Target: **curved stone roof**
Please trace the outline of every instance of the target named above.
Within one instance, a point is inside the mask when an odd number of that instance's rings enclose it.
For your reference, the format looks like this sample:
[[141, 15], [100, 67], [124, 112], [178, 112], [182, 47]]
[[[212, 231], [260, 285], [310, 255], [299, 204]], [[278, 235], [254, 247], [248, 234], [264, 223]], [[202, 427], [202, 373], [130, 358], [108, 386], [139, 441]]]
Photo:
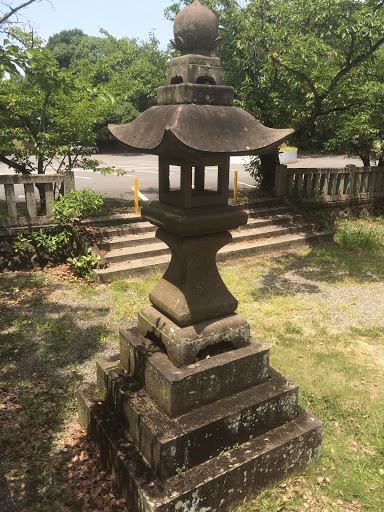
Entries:
[[109, 129], [115, 137], [129, 147], [131, 151], [136, 151], [155, 154], [165, 154], [169, 149], [170, 136], [181, 143], [181, 149], [199, 151], [207, 154], [256, 155], [266, 153], [277, 147], [293, 133], [293, 129], [274, 129], [265, 127], [251, 115], [239, 108], [231, 106], [203, 105], [188, 104], [160, 105], [149, 108], [131, 123], [123, 125], [109, 125]]

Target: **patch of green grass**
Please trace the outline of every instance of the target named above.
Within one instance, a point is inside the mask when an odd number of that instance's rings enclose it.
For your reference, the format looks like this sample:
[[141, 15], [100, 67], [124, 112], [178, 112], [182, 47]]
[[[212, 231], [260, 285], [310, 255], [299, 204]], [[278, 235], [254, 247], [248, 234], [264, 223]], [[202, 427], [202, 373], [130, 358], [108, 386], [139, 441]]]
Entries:
[[115, 280], [111, 282], [110, 301], [111, 309], [114, 315], [120, 320], [126, 319], [131, 321], [135, 319], [139, 309], [148, 303], [148, 295], [150, 291], [159, 280], [162, 275], [159, 273], [155, 272], [140, 278], [132, 279], [123, 281], [119, 280]]
[[382, 340], [384, 343], [384, 327], [373, 327], [364, 329], [355, 327], [350, 327], [350, 331], [355, 334], [359, 336], [365, 337]]
[[249, 505], [242, 508], [243, 512], [254, 510], [268, 512], [279, 510], [304, 510], [303, 503], [310, 503], [308, 510], [324, 510], [335, 502], [337, 506], [328, 510], [348, 510], [348, 504], [356, 501], [367, 511], [384, 510], [383, 476], [379, 473], [383, 466], [384, 402], [381, 390], [384, 383], [382, 371], [374, 370], [371, 354], [363, 353], [354, 333], [350, 329], [333, 334], [318, 330], [313, 337], [294, 333], [289, 323], [290, 338], [286, 338], [287, 324], [282, 323], [280, 332], [282, 336], [271, 351], [271, 365], [300, 385], [299, 404], [324, 422], [324, 438], [321, 458], [298, 475], [294, 476], [280, 486], [273, 487], [251, 500]]
[[348, 250], [354, 250], [376, 252], [374, 251], [384, 252], [384, 218], [380, 217], [375, 218], [371, 217], [356, 219], [346, 219], [336, 222], [335, 227], [335, 240]]

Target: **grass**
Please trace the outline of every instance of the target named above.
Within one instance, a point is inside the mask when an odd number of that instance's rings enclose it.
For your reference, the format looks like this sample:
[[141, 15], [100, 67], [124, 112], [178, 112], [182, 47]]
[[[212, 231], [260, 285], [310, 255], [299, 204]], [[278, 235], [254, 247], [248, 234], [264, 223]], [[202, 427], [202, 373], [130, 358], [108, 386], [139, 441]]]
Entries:
[[[253, 336], [271, 347], [271, 365], [300, 386], [300, 404], [324, 422], [323, 456], [304, 471], [252, 497], [241, 508], [242, 512], [312, 511], [384, 511], [384, 399], [384, 308], [382, 304], [384, 267], [380, 251], [369, 248], [345, 248], [340, 243], [307, 250], [260, 256], [239, 261], [236, 267], [223, 267], [220, 274], [240, 303], [238, 311], [250, 321]], [[159, 274], [102, 285], [84, 282], [69, 282], [59, 273], [46, 272], [0, 274], [0, 403], [3, 429], [0, 435], [0, 472], [7, 480], [9, 492], [28, 511], [49, 511], [125, 510], [116, 497], [107, 476], [97, 464], [93, 451], [76, 428], [76, 388], [85, 381], [95, 380], [95, 359], [118, 351], [118, 330], [135, 324], [138, 309], [148, 302], [148, 293], [159, 278]], [[359, 307], [367, 303], [369, 312]]]
[[367, 218], [355, 219], [345, 219], [337, 222], [335, 228], [335, 240], [347, 249], [360, 251], [362, 250], [374, 252], [382, 252], [384, 255], [384, 217], [378, 217], [376, 218], [368, 217]]

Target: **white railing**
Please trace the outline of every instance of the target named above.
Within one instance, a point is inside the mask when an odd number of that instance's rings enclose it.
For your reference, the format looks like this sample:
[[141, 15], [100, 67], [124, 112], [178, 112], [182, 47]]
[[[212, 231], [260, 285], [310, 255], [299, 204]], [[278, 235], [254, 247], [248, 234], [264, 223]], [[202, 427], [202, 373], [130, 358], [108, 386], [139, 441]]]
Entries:
[[384, 167], [363, 167], [359, 168], [353, 165], [349, 165], [344, 168], [339, 169], [331, 168], [327, 169], [307, 168], [289, 168], [284, 165], [278, 165], [277, 169], [275, 183], [275, 195], [279, 197], [290, 197], [294, 199], [298, 199], [302, 202], [330, 202], [345, 201], [357, 199], [367, 199], [380, 198], [384, 197]]

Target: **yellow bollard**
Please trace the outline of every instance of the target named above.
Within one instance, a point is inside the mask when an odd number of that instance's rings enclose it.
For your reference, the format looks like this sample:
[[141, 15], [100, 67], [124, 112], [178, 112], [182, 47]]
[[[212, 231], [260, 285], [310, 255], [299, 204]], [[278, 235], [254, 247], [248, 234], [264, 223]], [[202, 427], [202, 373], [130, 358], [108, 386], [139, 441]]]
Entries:
[[238, 172], [236, 171], [234, 171], [234, 203], [237, 204], [237, 193], [238, 189], [237, 184], [238, 186]]
[[138, 179], [136, 178], [134, 178], [134, 198], [135, 210], [135, 214], [138, 215], [139, 213], [138, 196]]

